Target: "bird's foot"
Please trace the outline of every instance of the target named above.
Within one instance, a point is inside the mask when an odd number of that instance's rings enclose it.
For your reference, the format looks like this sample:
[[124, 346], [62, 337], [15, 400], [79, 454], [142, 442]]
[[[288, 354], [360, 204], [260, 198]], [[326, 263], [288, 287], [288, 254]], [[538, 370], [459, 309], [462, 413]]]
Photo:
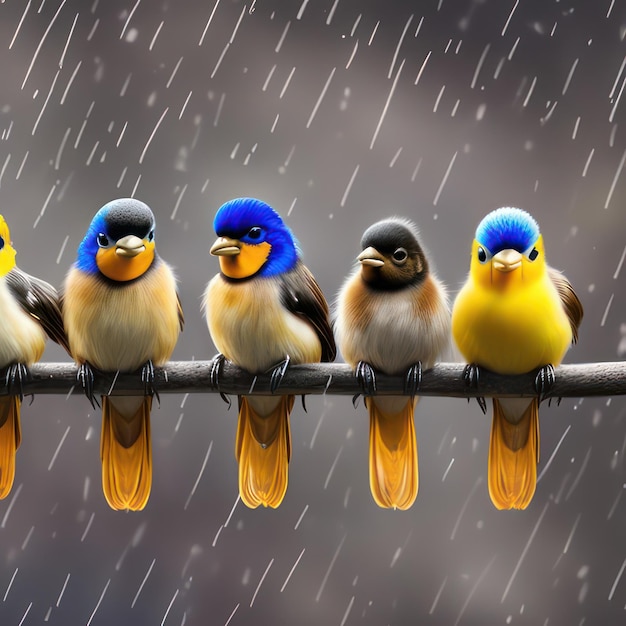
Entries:
[[355, 370], [355, 374], [358, 383], [361, 389], [360, 393], [353, 396], [352, 402], [354, 407], [356, 408], [358, 399], [360, 395], [367, 396], [371, 396], [375, 394], [377, 389], [375, 371], [371, 365], [364, 361], [359, 361], [356, 366]]
[[418, 361], [409, 367], [405, 376], [404, 393], [413, 397], [416, 395], [420, 388], [422, 380], [422, 365], [421, 361]]
[[[551, 389], [555, 382], [555, 370], [553, 365], [549, 364], [540, 368], [535, 378], [534, 386], [539, 398], [540, 402], [544, 400], [546, 395]], [[560, 403], [560, 397], [557, 402]]]
[[19, 396], [21, 402], [23, 399], [23, 384], [30, 376], [27, 366], [21, 363], [15, 363], [10, 365], [6, 368], [5, 383], [8, 394], [11, 395]]
[[211, 363], [210, 376], [210, 383], [212, 388], [218, 390], [221, 399], [227, 404], [229, 409], [232, 405], [231, 399], [219, 389], [220, 381], [220, 377], [224, 362], [226, 361], [226, 357], [219, 352], [213, 359]]
[[[466, 387], [477, 390], [479, 386], [480, 378], [480, 369], [477, 363], [470, 363], [465, 366], [463, 373], [463, 377]], [[476, 400], [483, 414], [486, 414], [487, 410], [487, 405], [484, 397], [477, 395]], [[471, 400], [468, 397], [468, 402]]]
[[77, 381], [81, 384], [83, 391], [93, 408], [95, 409], [100, 406], [99, 403], [94, 394], [94, 375], [92, 366], [87, 361], [78, 366], [77, 377]]
[[141, 368], [141, 377], [144, 388], [144, 395], [156, 397], [157, 400], [160, 404], [160, 397], [157, 388], [155, 370], [152, 360], [148, 360]]
[[288, 368], [290, 363], [290, 359], [289, 355], [286, 355], [285, 359], [274, 366], [269, 370], [271, 372], [270, 383], [270, 389], [272, 394], [275, 393], [280, 386], [283, 380], [285, 374]]

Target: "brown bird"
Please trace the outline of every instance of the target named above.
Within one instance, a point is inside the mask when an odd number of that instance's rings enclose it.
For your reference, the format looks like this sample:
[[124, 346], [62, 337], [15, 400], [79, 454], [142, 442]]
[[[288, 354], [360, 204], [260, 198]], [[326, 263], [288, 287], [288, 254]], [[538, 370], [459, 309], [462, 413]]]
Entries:
[[431, 368], [449, 344], [450, 330], [450, 315], [446, 291], [432, 271], [419, 241], [416, 226], [407, 219], [390, 218], [375, 223], [366, 230], [361, 241], [362, 251], [357, 258], [360, 265], [345, 282], [338, 296], [335, 330], [338, 345], [347, 363], [353, 366], [366, 394], [375, 392], [375, 370], [391, 375], [406, 374], [407, 396], [379, 396], [365, 397], [370, 417], [369, 452], [369, 473], [372, 496], [380, 507], [406, 509], [412, 505], [418, 493], [418, 462], [414, 415], [422, 368]]

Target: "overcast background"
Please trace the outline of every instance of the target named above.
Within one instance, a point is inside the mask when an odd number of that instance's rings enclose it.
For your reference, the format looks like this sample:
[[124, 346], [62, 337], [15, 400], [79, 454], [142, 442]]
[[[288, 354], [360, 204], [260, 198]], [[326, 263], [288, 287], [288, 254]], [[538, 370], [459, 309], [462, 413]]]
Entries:
[[[0, 6], [0, 211], [7, 218], [21, 268], [60, 286], [93, 213], [107, 201], [130, 194], [150, 204], [157, 217], [157, 250], [176, 268], [187, 322], [173, 359], [210, 359], [215, 352], [200, 312], [200, 295], [219, 264], [209, 255], [214, 211], [226, 200], [246, 194], [262, 198], [279, 210], [298, 237], [307, 263], [331, 301], [354, 262], [364, 228], [393, 213], [415, 219], [438, 274], [454, 297], [467, 272], [472, 234], [483, 215], [501, 205], [528, 209], [541, 224], [550, 264], [566, 272], [586, 308], [579, 344], [566, 357], [571, 363], [616, 360], [626, 355], [625, 244], [626, 11], [621, 2], [490, 1], [359, 2], [354, 0], [268, 1], [3, 0]], [[279, 510], [249, 510], [237, 502], [237, 469], [233, 453], [237, 414], [213, 394], [165, 395], [153, 412], [154, 486], [146, 510], [131, 515], [109, 510], [100, 491], [99, 418], [84, 397], [40, 396], [23, 408], [23, 437], [13, 494], [0, 503], [0, 624], [305, 624], [615, 624], [624, 621], [626, 600], [625, 404], [623, 398], [571, 399], [541, 410], [541, 477], [532, 505], [524, 512], [497, 512], [487, 496], [486, 468], [490, 418], [462, 399], [425, 398], [416, 414], [421, 476], [419, 497], [408, 513], [379, 510], [369, 494], [367, 462], [368, 419], [362, 404], [354, 411], [349, 397], [309, 397], [307, 414], [297, 402], [292, 418], [293, 453], [288, 493]], [[62, 350], [52, 344], [43, 359], [68, 360]]]

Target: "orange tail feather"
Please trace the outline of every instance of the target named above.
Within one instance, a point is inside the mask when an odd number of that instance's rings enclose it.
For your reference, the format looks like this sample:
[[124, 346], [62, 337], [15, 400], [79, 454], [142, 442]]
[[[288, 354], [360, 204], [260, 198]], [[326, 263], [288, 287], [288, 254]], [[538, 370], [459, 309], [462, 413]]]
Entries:
[[103, 396], [102, 401], [103, 412], [101, 442], [102, 480], [104, 495], [111, 508], [118, 510], [142, 510], [147, 503], [150, 494], [152, 478], [152, 467], [150, 421], [150, 412], [152, 400], [150, 396], [139, 399], [132, 398], [135, 402], [140, 401], [139, 406], [129, 417], [122, 413], [123, 407], [130, 399], [114, 398]]
[[385, 407], [397, 398], [368, 398], [368, 405], [370, 416], [369, 455], [369, 467], [370, 487], [373, 498], [380, 507], [406, 510], [413, 504], [417, 496], [419, 481], [417, 447], [414, 422], [414, 414], [415, 400], [403, 398], [407, 403], [399, 410], [386, 411]]
[[239, 464], [239, 490], [242, 501], [250, 508], [255, 508], [261, 505], [275, 508], [280, 505], [286, 492], [288, 481], [288, 466], [291, 450], [289, 418], [294, 402], [294, 396], [284, 396], [279, 399], [278, 406], [266, 415], [259, 414], [253, 407], [249, 398], [241, 397], [235, 454]]
[[10, 492], [13, 485], [15, 474], [15, 459], [16, 453], [21, 441], [20, 412], [20, 400], [18, 396], [6, 396], [0, 397], [0, 499], [6, 497]]
[[530, 503], [535, 492], [537, 476], [537, 467], [539, 456], [539, 437], [538, 400], [532, 400], [519, 422], [513, 425], [505, 418], [501, 403], [494, 398], [488, 469], [488, 483], [490, 498], [497, 509], [525, 509]]

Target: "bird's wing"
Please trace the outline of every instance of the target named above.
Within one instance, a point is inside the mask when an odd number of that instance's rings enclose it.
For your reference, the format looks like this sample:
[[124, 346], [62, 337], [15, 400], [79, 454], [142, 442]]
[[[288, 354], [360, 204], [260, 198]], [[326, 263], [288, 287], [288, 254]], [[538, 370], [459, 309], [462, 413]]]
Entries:
[[317, 282], [311, 273], [302, 262], [299, 262], [293, 270], [282, 275], [282, 303], [289, 311], [307, 320], [314, 328], [320, 340], [322, 348], [322, 362], [330, 362], [334, 360], [336, 355], [336, 346], [329, 318], [329, 309], [325, 298]]
[[559, 271], [553, 268], [548, 268], [548, 273], [560, 297], [563, 306], [570, 323], [572, 332], [572, 343], [576, 343], [578, 338], [578, 329], [583, 317], [583, 307], [572, 286], [565, 276]]
[[46, 282], [24, 272], [15, 266], [6, 276], [6, 282], [12, 294], [25, 312], [37, 321], [52, 340], [56, 342], [69, 352], [69, 343], [64, 328], [61, 310], [61, 300], [58, 293], [54, 287]]

